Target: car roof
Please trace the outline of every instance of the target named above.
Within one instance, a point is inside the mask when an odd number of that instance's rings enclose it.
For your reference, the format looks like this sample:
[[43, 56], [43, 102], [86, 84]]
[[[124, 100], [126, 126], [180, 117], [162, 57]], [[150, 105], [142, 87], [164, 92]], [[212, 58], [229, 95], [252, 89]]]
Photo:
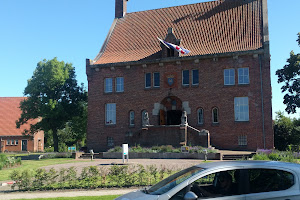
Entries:
[[247, 167], [251, 168], [256, 167], [261, 167], [280, 168], [286, 168], [298, 170], [300, 169], [300, 164], [284, 162], [274, 161], [257, 161], [252, 160], [248, 161], [222, 161], [216, 162], [202, 163], [198, 165], [195, 166], [208, 169], [213, 169], [231, 167]]

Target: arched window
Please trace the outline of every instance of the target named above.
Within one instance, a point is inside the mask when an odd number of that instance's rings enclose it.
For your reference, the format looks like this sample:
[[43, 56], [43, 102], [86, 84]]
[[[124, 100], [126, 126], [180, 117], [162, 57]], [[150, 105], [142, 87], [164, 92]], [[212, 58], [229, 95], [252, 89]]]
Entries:
[[219, 123], [219, 120], [218, 117], [219, 119], [218, 114], [218, 108], [216, 107], [215, 106], [212, 110], [212, 117], [213, 123]]
[[130, 126], [134, 126], [135, 124], [135, 115], [134, 111], [130, 111], [129, 114], [129, 124]]
[[197, 111], [197, 117], [199, 126], [200, 125], [204, 124], [204, 112], [203, 108], [199, 108]]

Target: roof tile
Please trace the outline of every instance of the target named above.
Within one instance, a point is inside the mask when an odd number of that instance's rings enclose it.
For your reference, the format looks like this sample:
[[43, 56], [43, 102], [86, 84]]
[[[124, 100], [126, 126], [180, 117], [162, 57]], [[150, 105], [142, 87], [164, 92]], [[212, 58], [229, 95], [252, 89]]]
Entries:
[[253, 50], [256, 50], [262, 47], [262, 39], [261, 0], [221, 0], [173, 7], [130, 13], [126, 14], [124, 18], [117, 19], [117, 22], [106, 46], [99, 54], [93, 64], [102, 64], [135, 61], [152, 58], [151, 56], [161, 51], [160, 42], [156, 39], [159, 37], [164, 39], [167, 33], [167, 28], [172, 27], [176, 38], [181, 39], [181, 46], [191, 51], [189, 54], [181, 56], [189, 56], [213, 54]]

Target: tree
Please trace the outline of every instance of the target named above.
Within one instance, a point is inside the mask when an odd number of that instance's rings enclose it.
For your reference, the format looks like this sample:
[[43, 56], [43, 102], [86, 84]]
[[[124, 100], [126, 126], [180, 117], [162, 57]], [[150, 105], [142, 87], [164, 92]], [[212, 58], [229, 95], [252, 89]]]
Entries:
[[289, 118], [284, 116], [283, 112], [276, 112], [277, 115], [274, 124], [274, 141], [276, 149], [284, 151], [287, 149], [288, 145], [300, 145], [300, 120], [294, 119]]
[[[281, 87], [282, 93], [287, 92], [284, 97], [284, 102], [282, 103], [286, 104], [286, 108], [285, 110], [289, 113], [296, 113], [296, 108], [300, 108], [300, 58], [300, 54], [296, 54], [292, 51], [291, 50], [290, 57], [287, 61], [288, 64], [283, 67], [283, 69], [280, 69], [276, 71], [276, 75], [278, 76], [278, 83], [286, 83]], [[299, 31], [297, 40], [299, 47], [300, 45], [300, 33]]]
[[23, 92], [28, 98], [21, 102], [20, 107], [22, 111], [21, 117], [19, 119], [16, 123], [18, 129], [23, 124], [28, 122], [30, 120], [40, 118], [39, 122], [30, 126], [30, 130], [25, 130], [23, 134], [28, 135], [32, 135], [40, 130], [47, 132], [51, 131], [52, 132], [54, 147], [54, 151], [58, 151], [58, 144], [59, 140], [57, 131], [64, 128], [66, 123], [75, 117], [82, 115], [83, 109], [82, 104], [87, 98], [87, 94], [82, 85], [78, 87], [75, 73], [75, 69], [71, 63], [65, 63], [55, 58], [51, 60], [44, 60], [38, 63], [32, 77], [28, 80], [28, 84]]

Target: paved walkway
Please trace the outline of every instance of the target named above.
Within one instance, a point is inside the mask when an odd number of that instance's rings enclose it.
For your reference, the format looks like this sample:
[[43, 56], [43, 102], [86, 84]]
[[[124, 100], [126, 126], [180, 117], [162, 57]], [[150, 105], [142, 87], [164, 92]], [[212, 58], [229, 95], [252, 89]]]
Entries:
[[85, 190], [75, 190], [69, 191], [71, 190], [61, 191], [56, 191], [36, 192], [0, 192], [0, 200], [22, 199], [43, 198], [67, 197], [88, 196], [95, 196], [116, 195], [120, 195], [136, 190], [136, 188], [134, 189], [109, 189]]

